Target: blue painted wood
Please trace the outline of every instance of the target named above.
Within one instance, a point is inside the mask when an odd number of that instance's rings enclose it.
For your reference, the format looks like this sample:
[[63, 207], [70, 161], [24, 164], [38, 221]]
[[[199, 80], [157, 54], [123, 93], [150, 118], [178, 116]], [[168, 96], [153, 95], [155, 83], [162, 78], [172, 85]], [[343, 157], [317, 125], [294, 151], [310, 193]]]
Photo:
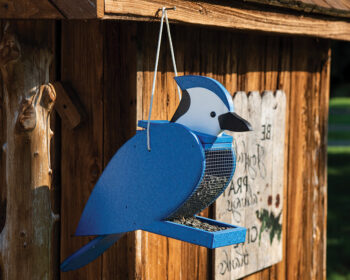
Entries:
[[[209, 232], [204, 230], [183, 225], [168, 221], [158, 221], [150, 225], [145, 226], [143, 230], [162, 235], [212, 249], [225, 246], [241, 243], [245, 241], [246, 229], [241, 227], [235, 226], [207, 218], [195, 216], [198, 219], [213, 225], [230, 228], [221, 231], [213, 232]], [[84, 246], [61, 263], [60, 269], [64, 272], [80, 268], [94, 260], [121, 238], [124, 234], [111, 234], [109, 235], [100, 235]]]
[[[192, 215], [211, 204], [229, 184], [235, 170], [236, 158], [232, 145], [232, 137], [223, 133], [219, 136], [206, 134], [193, 131], [181, 124], [162, 120], [151, 122], [150, 130], [151, 152], [147, 148], [146, 130], [138, 131], [114, 156], [99, 179], [86, 205], [75, 235], [99, 235], [63, 262], [61, 268], [64, 271], [77, 269], [95, 259], [119, 239], [123, 233], [140, 229], [163, 235], [210, 248], [215, 248], [244, 242], [246, 229], [202, 217], [197, 218], [212, 224], [231, 228], [216, 232], [211, 232], [167, 221], [171, 214], [178, 215]], [[220, 83], [213, 79], [201, 76], [183, 76], [174, 78], [182, 90], [189, 90], [193, 88], [205, 88], [215, 94], [223, 101], [229, 112], [233, 112], [232, 98], [228, 92]], [[198, 118], [199, 124], [191, 126], [193, 117], [186, 117], [190, 120], [183, 123], [191, 127], [209, 133], [214, 131], [221, 132], [221, 123], [214, 124], [214, 130], [202, 125], [202, 117]], [[219, 109], [221, 116], [226, 115], [225, 107], [220, 102]], [[147, 121], [139, 121], [139, 127], [147, 128]], [[195, 112], [202, 112], [203, 107], [197, 105]], [[207, 184], [211, 188], [209, 193], [205, 191]]]
[[223, 102], [226, 106], [230, 112], [233, 112], [234, 110], [232, 98], [231, 96], [225, 87], [220, 83], [214, 79], [208, 77], [196, 75], [187, 75], [185, 76], [180, 76], [174, 77], [174, 78], [179, 86], [182, 90], [186, 90], [195, 87], [201, 87], [209, 90], [216, 94]]
[[150, 128], [152, 149], [149, 153], [146, 144], [146, 131], [140, 131], [121, 148], [116, 153], [104, 171], [97, 183], [86, 205], [75, 235], [100, 235], [120, 233], [140, 229], [150, 224], [164, 219], [184, 202], [195, 189], [203, 174], [205, 165], [203, 148], [197, 137], [184, 126], [174, 123], [165, 123], [157, 125], [152, 124]]
[[[154, 126], [158, 125], [169, 124], [170, 122], [171, 121], [163, 120], [151, 120], [151, 124]], [[139, 120], [138, 122], [138, 126], [145, 129], [147, 128], [147, 125], [148, 121], [146, 120]]]
[[103, 252], [109, 248], [123, 236], [123, 234], [112, 234], [110, 235], [102, 235], [98, 236], [88, 243], [62, 262], [60, 269], [65, 272], [71, 270], [75, 270], [84, 266], [99, 257]]
[[[219, 136], [214, 136], [194, 131], [192, 131], [199, 139], [202, 144], [214, 144], [223, 143], [228, 144], [223, 146], [228, 147], [228, 145], [232, 146], [233, 137], [224, 133], [223, 133]], [[157, 125], [169, 124], [171, 122], [164, 120], [152, 120], [151, 123], [156, 126]], [[147, 120], [142, 120], [138, 121], [138, 126], [145, 129], [147, 128]]]
[[225, 230], [214, 232], [210, 232], [200, 229], [176, 223], [169, 221], [159, 221], [147, 226], [144, 230], [176, 239], [188, 242], [194, 244], [206, 247], [212, 249], [244, 242], [245, 241], [246, 229], [241, 227], [235, 226], [207, 218], [196, 216], [195, 217], [203, 221], [213, 225], [224, 227], [228, 227], [230, 228]]

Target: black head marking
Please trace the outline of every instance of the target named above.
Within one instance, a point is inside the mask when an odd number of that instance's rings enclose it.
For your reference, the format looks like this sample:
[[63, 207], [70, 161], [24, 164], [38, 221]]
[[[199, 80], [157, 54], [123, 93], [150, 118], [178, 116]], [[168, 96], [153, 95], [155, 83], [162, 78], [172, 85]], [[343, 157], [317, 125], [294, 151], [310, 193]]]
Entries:
[[183, 115], [187, 112], [190, 107], [191, 102], [189, 94], [187, 91], [188, 90], [183, 90], [182, 93], [182, 97], [179, 105], [171, 120], [171, 122], [175, 122]]

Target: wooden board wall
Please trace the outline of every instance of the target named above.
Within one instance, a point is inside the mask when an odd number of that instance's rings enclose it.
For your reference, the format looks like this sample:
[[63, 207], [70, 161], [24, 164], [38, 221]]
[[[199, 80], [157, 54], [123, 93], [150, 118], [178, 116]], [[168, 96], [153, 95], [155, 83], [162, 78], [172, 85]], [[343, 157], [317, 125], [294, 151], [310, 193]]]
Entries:
[[[7, 204], [6, 172], [6, 139], [7, 135], [6, 130], [7, 130], [6, 123], [6, 115], [4, 103], [5, 101], [5, 93], [3, 87], [1, 87], [0, 92], [0, 235], [3, 230], [6, 222]], [[4, 268], [3, 262], [0, 258], [0, 277], [3, 278], [4, 276]], [[4, 27], [4, 24], [1, 21], [0, 27], [2, 31]], [[3, 84], [2, 75], [0, 75], [0, 83]], [[1, 32], [1, 37], [3, 36], [3, 32]]]
[[[135, 133], [136, 125], [136, 60], [135, 39], [128, 24], [94, 21], [87, 22], [62, 22], [61, 77], [62, 81], [67, 82], [76, 93], [82, 104], [87, 115], [86, 121], [78, 127], [72, 130], [62, 124], [62, 140], [61, 171], [62, 175], [61, 226], [61, 261], [91, 239], [82, 237], [73, 237], [80, 216], [92, 190], [103, 169], [118, 148]], [[123, 238], [112, 248], [101, 257], [88, 266], [73, 272], [61, 273], [61, 279], [135, 279], [135, 235], [131, 233]]]
[[[269, 90], [284, 89], [287, 95], [287, 106], [285, 204], [283, 237], [284, 241], [284, 258], [283, 262], [246, 278], [250, 280], [261, 279], [325, 279], [326, 211], [326, 147], [330, 53], [328, 41], [301, 37], [297, 38], [228, 31], [178, 25], [172, 26], [173, 38], [179, 74], [200, 74], [214, 77], [224, 84], [231, 93], [238, 90]], [[61, 79], [70, 84], [77, 94], [87, 114], [87, 120], [73, 131], [63, 124], [57, 124], [55, 133], [60, 136], [54, 152], [60, 152], [55, 161], [60, 161], [61, 171], [56, 167], [62, 177], [56, 182], [61, 183], [61, 260], [86, 243], [90, 238], [72, 237], [85, 204], [95, 183], [111, 156], [135, 131], [137, 118], [145, 118], [148, 112], [158, 24], [109, 21], [66, 21], [59, 24], [57, 38], [61, 38], [56, 50], [56, 57], [62, 56], [59, 62]], [[88, 266], [75, 272], [61, 273], [60, 279], [212, 279], [212, 253], [206, 249], [146, 233], [137, 232], [129, 234], [121, 240], [103, 256]], [[153, 115], [153, 119], [170, 118], [178, 102], [172, 67], [167, 44], [164, 40], [162, 47]], [[211, 216], [211, 211], [206, 210], [204, 214]], [[0, 168], [5, 168], [1, 159]], [[0, 140], [5, 136], [0, 132]], [[0, 109], [0, 125], [2, 120]]]
[[[14, 184], [10, 184], [12, 178], [6, 178], [6, 158], [9, 154], [8, 142], [13, 139], [7, 139], [8, 127], [6, 127], [6, 114], [9, 114], [9, 107], [6, 107], [5, 95], [3, 91], [4, 81], [0, 78], [1, 89], [0, 98], [0, 217], [0, 234], [11, 227], [15, 229], [11, 234], [11, 242], [4, 241], [0, 250], [0, 254], [7, 254], [6, 250], [15, 252], [14, 256], [6, 265], [0, 257], [0, 279], [11, 279], [30, 274], [35, 278], [39, 277], [43, 279], [58, 279], [59, 272], [58, 265], [59, 232], [57, 220], [59, 212], [59, 197], [56, 193], [57, 187], [55, 183], [57, 175], [54, 167], [53, 180], [51, 184], [47, 180], [45, 185], [38, 184], [38, 177], [28, 179], [28, 172], [32, 167], [28, 162], [23, 173], [16, 175], [21, 179]], [[44, 49], [53, 55], [48, 74], [50, 82], [56, 79], [56, 21], [52, 20], [35, 21], [31, 20], [11, 20], [7, 21], [1, 20], [0, 25], [0, 39], [5, 38], [4, 34], [5, 26], [8, 26], [7, 33], [15, 35], [15, 40], [8, 40], [14, 44], [17, 39], [21, 49], [22, 63], [25, 59], [27, 49], [33, 47]], [[28, 97], [31, 93], [23, 84], [46, 79], [42, 76], [37, 80], [34, 73], [40, 66], [33, 65], [27, 81], [23, 78], [25, 75], [18, 74], [14, 80], [14, 85], [20, 89], [16, 92], [10, 92], [10, 98], [16, 98], [16, 93]], [[51, 149], [51, 167], [55, 166], [55, 150]], [[18, 201], [18, 205], [9, 203], [9, 195], [15, 193], [13, 202]], [[56, 146], [58, 136], [54, 135], [51, 142], [52, 146]], [[37, 194], [32, 189], [39, 189], [43, 195], [41, 200]], [[50, 127], [55, 128], [54, 116]], [[33, 61], [39, 61], [29, 56]], [[44, 173], [41, 178], [47, 178]], [[39, 263], [36, 268], [34, 262]], [[25, 153], [25, 148], [20, 152]], [[39, 87], [40, 83], [34, 85]], [[37, 129], [40, 124], [36, 124]], [[13, 216], [8, 214], [13, 212]], [[45, 156], [43, 160], [45, 164]]]
[[[259, 5], [242, 1], [209, 0], [197, 1], [169, 0], [140, 0], [136, 1], [124, 0], [105, 0], [105, 13], [104, 18], [116, 19], [152, 21], [159, 20], [160, 15], [159, 11], [161, 7], [176, 7], [176, 11], [168, 11], [169, 19], [174, 22], [186, 24], [199, 25], [206, 27], [224, 28], [249, 31], [260, 31], [278, 34], [297, 35], [302, 36], [306, 35], [322, 38], [328, 38], [348, 41], [350, 38], [350, 23], [342, 18], [328, 18], [325, 16], [293, 11], [286, 9], [275, 8], [270, 5]], [[286, 1], [284, 5], [291, 5], [291, 1]]]
[[[328, 41], [307, 38], [296, 38], [261, 35], [250, 33], [241, 33], [180, 26], [176, 26], [172, 29], [179, 74], [200, 74], [212, 77], [224, 84], [231, 93], [238, 90], [249, 91], [258, 91], [283, 89], [287, 96], [287, 116], [285, 166], [285, 202], [283, 238], [284, 242], [284, 260], [278, 264], [246, 278], [250, 280], [261, 279], [325, 279], [326, 213], [326, 144], [328, 109], [330, 55]], [[212, 279], [212, 263], [211, 252], [202, 248], [142, 232], [141, 244], [142, 260], [142, 279], [159, 279], [166, 274], [166, 279]], [[138, 116], [146, 118], [148, 110], [155, 50], [155, 43], [158, 30], [158, 24], [139, 24], [138, 29], [139, 50], [138, 63]], [[174, 111], [178, 101], [167, 43], [164, 43], [161, 54], [153, 115], [153, 119], [169, 119]]]

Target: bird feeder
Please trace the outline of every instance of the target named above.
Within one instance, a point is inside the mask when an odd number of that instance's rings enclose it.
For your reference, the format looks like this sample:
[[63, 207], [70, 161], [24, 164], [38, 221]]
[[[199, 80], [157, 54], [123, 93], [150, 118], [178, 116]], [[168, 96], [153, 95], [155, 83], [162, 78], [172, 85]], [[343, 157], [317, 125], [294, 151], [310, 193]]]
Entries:
[[190, 76], [175, 77], [179, 93], [181, 88], [183, 92], [182, 99], [171, 121], [150, 121], [151, 117], [163, 24], [165, 18], [172, 57], [175, 76], [177, 72], [166, 8], [162, 8], [162, 12], [148, 121], [139, 121], [140, 130], [115, 154], [99, 179], [86, 205], [75, 235], [97, 235], [97, 237], [64, 261], [61, 266], [62, 271], [74, 270], [83, 266], [98, 257], [126, 232], [142, 230], [204, 246], [210, 249], [245, 242], [246, 229], [195, 215], [213, 203], [229, 184], [236, 167], [236, 160], [232, 137], [221, 133], [226, 129], [233, 131], [245, 131], [252, 130], [249, 123], [235, 114], [231, 96], [219, 82], [211, 78], [199, 76]]
[[[286, 1], [249, 0], [225, 1], [82, 0], [78, 1], [58, 0], [4, 1], [0, 7], [1, 26], [0, 59], [2, 88], [0, 101], [0, 279], [134, 279], [234, 279], [253, 274], [252, 278], [290, 279], [326, 278], [327, 162], [327, 131], [331, 52], [330, 40], [350, 40], [349, 6], [343, 0], [325, 1], [308, 0]], [[234, 98], [236, 112], [248, 119], [254, 127], [253, 137], [232, 133], [235, 141], [249, 143], [246, 147], [257, 147], [251, 138], [268, 143], [268, 134], [276, 135], [276, 127], [260, 122], [259, 115], [268, 120], [272, 111], [285, 110], [285, 129], [278, 129], [280, 135], [285, 134], [285, 144], [264, 153], [265, 161], [285, 172], [277, 179], [278, 189], [265, 196], [256, 193], [267, 185], [261, 183], [255, 191], [258, 210], [263, 202], [269, 212], [240, 210], [240, 218], [250, 225], [233, 222], [236, 207], [245, 197], [246, 186], [253, 187], [243, 176], [255, 167], [250, 165], [254, 150], [237, 149], [237, 169], [229, 186], [212, 207], [201, 212], [203, 216], [248, 228], [245, 243], [211, 250], [146, 231], [131, 231], [103, 256], [82, 269], [58, 275], [59, 265], [70, 254], [91, 241], [90, 237], [74, 236], [81, 215], [94, 187], [113, 156], [131, 137], [144, 137], [143, 147], [147, 151], [147, 127], [149, 123], [150, 147], [155, 148], [157, 127], [170, 125], [183, 132], [181, 124], [174, 122], [162, 124], [147, 119], [154, 69], [155, 51], [162, 6], [177, 8], [168, 12], [175, 49], [174, 56], [178, 63], [178, 75], [199, 75], [211, 77], [223, 84]], [[179, 102], [172, 63], [166, 48], [162, 48], [159, 67], [152, 120], [171, 120]], [[181, 229], [204, 232], [191, 226], [199, 221], [173, 217], [157, 220]], [[122, 236], [111, 231], [99, 236], [92, 244], [101, 244], [101, 253]], [[272, 236], [272, 247], [266, 231], [278, 217], [277, 230], [281, 239]], [[274, 93], [279, 90], [285, 92], [285, 102], [280, 98], [276, 110]], [[153, 230], [165, 235], [169, 232], [154, 226]], [[140, 124], [142, 132], [137, 132], [138, 120], [148, 120]], [[218, 236], [227, 230], [204, 234]], [[203, 137], [191, 131], [193, 140]], [[195, 174], [205, 175], [205, 168]], [[175, 167], [188, 166], [185, 161]], [[201, 160], [188, 157], [189, 162]], [[163, 216], [175, 212], [175, 207]], [[148, 215], [143, 209], [139, 214]], [[274, 256], [271, 262], [266, 256]]]
[[232, 136], [221, 133], [222, 129], [229, 129], [235, 131], [247, 131], [251, 129], [249, 123], [242, 119], [233, 112], [232, 98], [221, 84], [210, 78], [199, 76], [184, 76], [175, 78], [183, 91], [183, 98], [171, 121], [140, 121], [138, 126], [144, 130], [138, 130], [135, 136], [126, 143], [114, 156], [99, 179], [86, 205], [75, 235], [99, 235], [96, 238], [63, 262], [61, 266], [62, 271], [74, 270], [86, 264], [100, 255], [121, 237], [123, 233], [140, 229], [206, 247], [211, 249], [244, 242], [247, 229], [195, 215], [213, 203], [216, 199], [227, 187], [235, 171], [236, 161]]

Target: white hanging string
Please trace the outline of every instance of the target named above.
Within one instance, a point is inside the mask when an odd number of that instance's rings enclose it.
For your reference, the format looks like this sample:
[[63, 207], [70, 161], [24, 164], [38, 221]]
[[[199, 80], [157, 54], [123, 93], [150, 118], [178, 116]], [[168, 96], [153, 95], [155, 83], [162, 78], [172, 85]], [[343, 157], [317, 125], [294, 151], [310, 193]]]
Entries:
[[[156, 54], [156, 58], [154, 72], [150, 103], [148, 119], [147, 126], [147, 147], [148, 151], [151, 151], [150, 138], [150, 122], [153, 104], [154, 93], [155, 89], [156, 82], [156, 78], [158, 66], [159, 56], [161, 43], [163, 27], [164, 19], [165, 17], [167, 27], [167, 31], [168, 35], [171, 54], [174, 71], [175, 76], [177, 76], [177, 72], [175, 59], [172, 41], [170, 32], [170, 28], [169, 24], [166, 10], [168, 9], [164, 7], [162, 9], [162, 14], [160, 23], [160, 27], [158, 41]], [[181, 98], [180, 88], [177, 86], [179, 97], [180, 100]], [[175, 9], [175, 7], [171, 9]]]
[[152, 110], [153, 101], [154, 93], [155, 88], [157, 71], [158, 65], [160, 48], [161, 44], [161, 39], [162, 35], [163, 25], [165, 13], [165, 7], [163, 7], [162, 10], [162, 14], [159, 33], [157, 49], [156, 56], [155, 66], [153, 80], [151, 95], [151, 98], [149, 112], [147, 127], [147, 148], [149, 152], [151, 150], [150, 143], [150, 122]]
[[[168, 36], [170, 48], [172, 61], [174, 70], [175, 77], [177, 77], [178, 76], [177, 71], [176, 63], [175, 59], [173, 46], [172, 41], [170, 29], [170, 27], [167, 15], [167, 11], [165, 9], [165, 17], [167, 29]], [[181, 94], [179, 86], [177, 85], [178, 94], [179, 98], [180, 101], [181, 99]]]

